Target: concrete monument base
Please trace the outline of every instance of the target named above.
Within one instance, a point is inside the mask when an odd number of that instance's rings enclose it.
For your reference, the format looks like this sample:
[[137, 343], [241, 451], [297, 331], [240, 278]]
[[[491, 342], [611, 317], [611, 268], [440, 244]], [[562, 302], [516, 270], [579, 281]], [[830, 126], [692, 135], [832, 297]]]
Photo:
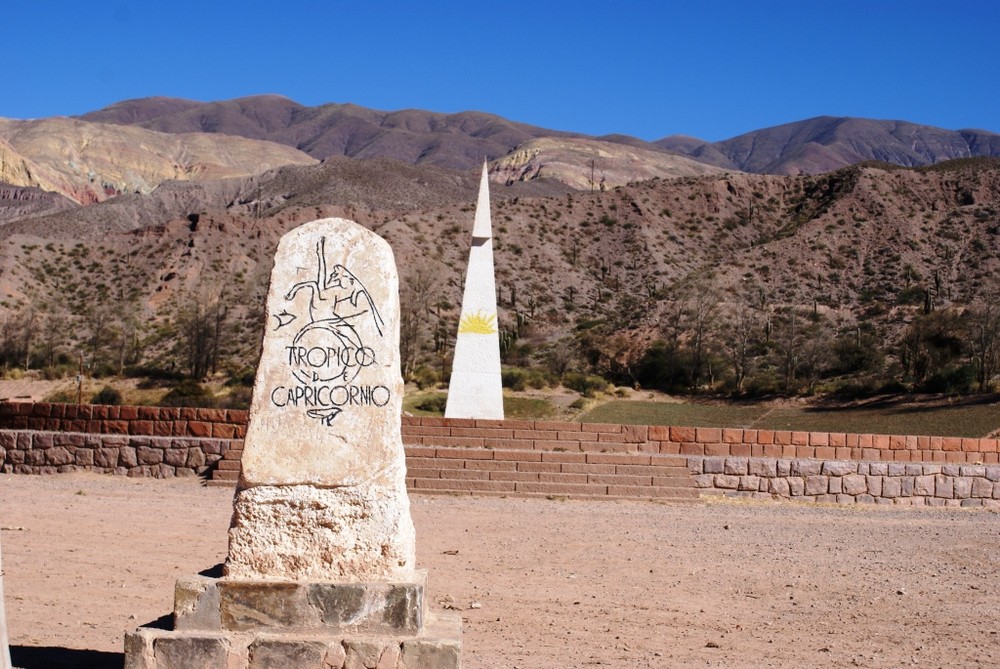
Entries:
[[417, 571], [412, 582], [349, 583], [251, 580], [197, 576], [180, 579], [175, 586], [174, 630], [143, 627], [125, 636], [125, 669], [459, 669], [461, 650], [461, 617], [457, 614], [429, 615], [424, 599], [425, 572]]

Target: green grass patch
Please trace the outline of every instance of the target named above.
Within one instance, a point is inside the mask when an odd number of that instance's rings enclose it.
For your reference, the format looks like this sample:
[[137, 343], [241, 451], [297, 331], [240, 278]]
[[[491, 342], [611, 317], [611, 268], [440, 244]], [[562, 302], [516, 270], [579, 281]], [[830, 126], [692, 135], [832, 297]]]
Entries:
[[542, 419], [554, 417], [557, 413], [557, 408], [548, 400], [544, 399], [510, 396], [504, 395], [504, 414], [506, 419]]
[[426, 390], [427, 391], [406, 392], [403, 399], [403, 411], [415, 416], [443, 416], [447, 395], [447, 393], [438, 391]]
[[701, 427], [749, 427], [751, 423], [765, 413], [767, 409], [763, 406], [691, 404], [621, 400], [613, 400], [597, 406], [581, 415], [578, 420], [582, 422], [595, 423], [609, 423], [651, 425], [671, 425]]
[[797, 408], [786, 408], [776, 409], [753, 427], [765, 429], [829, 432], [941, 436], [974, 438], [985, 436], [1000, 427], [1000, 410], [996, 405], [984, 404], [978, 405], [919, 407], [909, 406], [874, 408], [819, 409]]
[[582, 422], [764, 429], [802, 431], [966, 437], [983, 437], [1000, 428], [1000, 406], [994, 401], [979, 401], [972, 398], [952, 405], [928, 405], [917, 402], [888, 402], [872, 406], [844, 407], [776, 407], [764, 405], [682, 404], [616, 400], [604, 403], [582, 414], [578, 419]]

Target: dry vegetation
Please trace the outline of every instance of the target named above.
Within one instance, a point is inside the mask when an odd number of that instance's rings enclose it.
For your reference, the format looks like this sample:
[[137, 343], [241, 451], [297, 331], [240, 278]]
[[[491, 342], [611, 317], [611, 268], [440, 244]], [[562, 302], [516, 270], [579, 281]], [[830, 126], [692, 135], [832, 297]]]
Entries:
[[[881, 389], [987, 390], [995, 379], [1000, 322], [994, 305], [1000, 253], [1000, 162], [975, 158], [917, 170], [864, 164], [818, 176], [766, 176], [735, 173], [636, 182], [603, 191], [573, 191], [545, 179], [492, 188], [498, 294], [508, 384], [516, 388], [563, 384], [589, 395], [611, 382], [683, 392], [793, 393], [838, 390], [861, 395]], [[394, 248], [402, 276], [404, 365], [407, 377], [426, 387], [446, 378], [461, 292], [476, 181], [473, 173], [381, 161], [336, 159], [311, 167], [286, 167], [250, 180], [167, 186], [147, 197], [129, 196], [63, 213], [0, 224], [0, 356], [6, 369], [26, 366], [53, 375], [74, 371], [80, 354], [93, 375], [130, 372], [171, 377], [221, 375], [239, 384], [255, 361], [262, 300], [274, 247], [281, 234], [299, 223], [323, 216], [349, 216], [384, 236]]]

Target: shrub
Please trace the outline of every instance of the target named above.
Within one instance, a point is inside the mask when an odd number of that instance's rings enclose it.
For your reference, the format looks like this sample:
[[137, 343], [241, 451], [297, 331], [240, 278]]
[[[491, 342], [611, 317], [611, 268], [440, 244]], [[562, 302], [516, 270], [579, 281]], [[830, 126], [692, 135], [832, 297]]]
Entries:
[[100, 391], [93, 396], [90, 402], [91, 404], [104, 405], [119, 405], [123, 403], [123, 398], [120, 392], [114, 388], [106, 384]]
[[447, 396], [442, 394], [436, 394], [424, 398], [414, 405], [418, 410], [435, 413], [444, 413], [446, 406]]
[[217, 404], [212, 393], [193, 380], [185, 380], [170, 390], [159, 402], [159, 406], [207, 408], [213, 407]]
[[593, 375], [589, 375], [577, 372], [570, 372], [563, 375], [562, 380], [562, 385], [580, 393], [585, 397], [592, 397], [597, 393], [607, 391], [610, 385], [607, 380], [599, 376]]

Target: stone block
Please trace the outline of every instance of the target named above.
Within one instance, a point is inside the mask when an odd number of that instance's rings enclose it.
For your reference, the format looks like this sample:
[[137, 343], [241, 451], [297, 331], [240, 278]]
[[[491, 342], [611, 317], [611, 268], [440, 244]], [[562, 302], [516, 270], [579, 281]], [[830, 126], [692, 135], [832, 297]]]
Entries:
[[776, 470], [777, 476], [782, 477], [786, 477], [790, 475], [792, 465], [792, 461], [788, 459], [780, 459], [776, 461]]
[[848, 475], [843, 477], [843, 493], [854, 496], [863, 494], [867, 492], [867, 488], [866, 477], [861, 475]]
[[744, 458], [731, 458], [725, 458], [724, 469], [724, 473], [730, 475], [746, 475], [748, 472], [748, 459]]
[[777, 463], [776, 459], [758, 458], [749, 459], [748, 468], [749, 474], [762, 477], [772, 478], [777, 476]]
[[701, 474], [693, 477], [694, 484], [696, 488], [710, 488], [714, 486], [714, 474]]
[[882, 496], [886, 498], [896, 498], [901, 496], [901, 481], [900, 477], [889, 476], [882, 479]]
[[872, 476], [884, 476], [888, 475], [888, 464], [880, 462], [869, 463], [869, 474]]
[[[248, 647], [248, 669], [289, 669], [293, 668], [312, 669], [324, 669], [328, 668], [327, 658], [330, 654], [330, 645], [322, 640], [288, 640], [277, 637], [260, 637]], [[342, 662], [340, 665], [332, 665], [339, 669], [344, 666]], [[335, 644], [342, 649], [342, 644]]]
[[935, 493], [935, 477], [932, 475], [924, 475], [914, 477], [913, 495], [919, 496], [932, 497]]
[[821, 474], [840, 477], [857, 473], [857, 463], [846, 461], [828, 461], [822, 463], [822, 467]]
[[972, 479], [971, 496], [975, 498], [987, 498], [991, 497], [993, 489], [993, 483], [984, 478], [977, 477]]
[[822, 462], [817, 460], [794, 460], [791, 464], [791, 475], [803, 477], [810, 476], [820, 475], [822, 470]]
[[746, 475], [739, 477], [739, 485], [738, 489], [744, 491], [758, 491], [760, 483], [760, 477]]
[[705, 474], [720, 474], [725, 473], [724, 465], [725, 463], [725, 458], [717, 457], [706, 457], [703, 461], [703, 470]]
[[954, 496], [954, 478], [942, 474], [935, 476], [935, 490], [934, 497], [941, 499], [952, 499]]
[[868, 493], [877, 499], [882, 496], [883, 484], [883, 476], [870, 475], [866, 477], [866, 484]]
[[906, 464], [899, 462], [895, 462], [887, 464], [887, 475], [893, 477], [897, 477], [904, 476], [906, 472]]
[[829, 484], [829, 478], [821, 475], [813, 475], [805, 477], [805, 485], [804, 489], [805, 495], [822, 495], [827, 493]]
[[802, 496], [804, 493], [805, 485], [803, 479], [799, 477], [790, 477], [786, 479], [788, 483], [790, 496]]
[[717, 474], [715, 477], [715, 487], [722, 489], [730, 489], [734, 490], [738, 488], [739, 484], [739, 476], [721, 474]]
[[965, 499], [971, 497], [972, 485], [972, 479], [968, 477], [957, 477], [953, 479], [953, 490], [955, 499]]

